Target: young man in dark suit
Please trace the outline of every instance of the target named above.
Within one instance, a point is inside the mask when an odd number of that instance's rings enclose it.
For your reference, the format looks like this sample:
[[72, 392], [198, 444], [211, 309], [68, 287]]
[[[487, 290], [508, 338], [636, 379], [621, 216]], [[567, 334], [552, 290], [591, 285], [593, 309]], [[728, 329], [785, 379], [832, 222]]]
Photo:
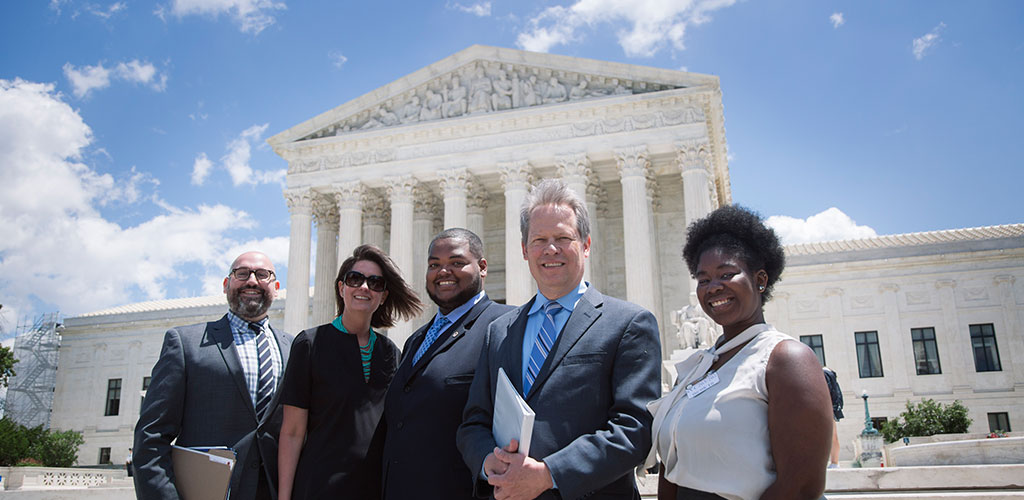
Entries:
[[[589, 216], [581, 198], [560, 180], [548, 179], [534, 188], [521, 210], [522, 249], [539, 292], [528, 303], [494, 321], [489, 328], [458, 436], [458, 447], [477, 479], [475, 486], [477, 495], [489, 494], [499, 499], [573, 499], [583, 497], [609, 499], [640, 499], [632, 470], [643, 462], [651, 446], [651, 417], [645, 405], [660, 396], [660, 344], [655, 316], [639, 306], [603, 295], [583, 280], [584, 264], [590, 249]], [[492, 432], [495, 386], [499, 366], [536, 413], [529, 456], [519, 453], [515, 441], [505, 450], [497, 448]]]
[[165, 336], [160, 356], [152, 372], [152, 378], [135, 431], [133, 464], [136, 495], [141, 499], [179, 499], [171, 457], [171, 441], [180, 446], [226, 446], [235, 450], [237, 460], [231, 477], [230, 500], [276, 499], [277, 443], [281, 422], [281, 411], [277, 404], [276, 390], [287, 362], [292, 337], [271, 327], [266, 314], [280, 286], [269, 258], [260, 252], [247, 252], [235, 259], [223, 284], [230, 311], [218, 321], [169, 329]]
[[403, 350], [403, 358], [386, 397], [384, 415], [386, 434], [383, 458], [383, 491], [385, 500], [423, 499], [449, 500], [472, 499], [473, 477], [455, 446], [455, 438], [488, 325], [496, 318], [514, 308], [491, 301], [482, 289], [488, 268], [480, 238], [469, 230], [456, 228], [446, 230], [434, 237], [429, 247], [425, 289], [432, 301], [438, 305], [439, 312], [408, 339]]

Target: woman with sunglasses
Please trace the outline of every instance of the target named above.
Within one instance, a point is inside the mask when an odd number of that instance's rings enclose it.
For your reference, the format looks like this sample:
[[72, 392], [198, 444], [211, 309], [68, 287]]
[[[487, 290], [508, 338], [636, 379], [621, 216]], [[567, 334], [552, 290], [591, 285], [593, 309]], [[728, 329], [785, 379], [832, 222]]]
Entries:
[[375, 434], [382, 415], [385, 392], [398, 367], [399, 352], [394, 343], [373, 329], [393, 327], [397, 318], [410, 319], [420, 312], [423, 304], [403, 279], [393, 261], [382, 250], [370, 245], [358, 246], [341, 265], [335, 287], [338, 317], [330, 323], [303, 331], [295, 338], [280, 390], [284, 413], [279, 446], [279, 499], [338, 498], [371, 499], [380, 497], [380, 466], [382, 441]]

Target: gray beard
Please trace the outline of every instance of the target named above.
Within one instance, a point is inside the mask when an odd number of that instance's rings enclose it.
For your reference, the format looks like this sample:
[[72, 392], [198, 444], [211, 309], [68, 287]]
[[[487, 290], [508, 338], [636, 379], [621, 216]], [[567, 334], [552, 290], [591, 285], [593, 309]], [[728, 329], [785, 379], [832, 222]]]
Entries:
[[272, 303], [268, 300], [267, 294], [265, 290], [259, 289], [261, 293], [260, 297], [256, 298], [248, 299], [242, 297], [240, 292], [246, 288], [234, 290], [229, 297], [229, 306], [231, 311], [243, 319], [258, 318], [264, 315]]

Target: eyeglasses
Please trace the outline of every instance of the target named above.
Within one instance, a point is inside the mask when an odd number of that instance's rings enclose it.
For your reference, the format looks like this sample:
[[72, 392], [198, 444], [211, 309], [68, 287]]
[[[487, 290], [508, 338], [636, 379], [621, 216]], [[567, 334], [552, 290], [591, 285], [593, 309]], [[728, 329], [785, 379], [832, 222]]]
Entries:
[[363, 285], [364, 281], [371, 291], [380, 292], [384, 291], [386, 288], [386, 280], [383, 276], [375, 275], [367, 276], [357, 271], [349, 271], [343, 276], [342, 281], [345, 285], [353, 288], [357, 288]]
[[261, 282], [269, 282], [273, 280], [275, 276], [273, 271], [265, 269], [236, 268], [231, 270], [231, 276], [238, 281], [247, 281], [252, 274], [255, 274], [257, 280]]

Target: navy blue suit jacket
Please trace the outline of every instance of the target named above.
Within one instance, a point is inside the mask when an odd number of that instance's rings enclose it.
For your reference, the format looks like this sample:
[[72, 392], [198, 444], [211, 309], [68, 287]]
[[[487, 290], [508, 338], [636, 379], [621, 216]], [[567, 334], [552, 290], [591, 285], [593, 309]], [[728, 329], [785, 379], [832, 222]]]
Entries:
[[[174, 484], [175, 476], [171, 461], [170, 444], [176, 437], [178, 446], [226, 446], [235, 449], [237, 461], [232, 472], [230, 498], [234, 500], [255, 498], [258, 481], [259, 463], [263, 462], [273, 493], [276, 497], [278, 439], [282, 418], [282, 411], [277, 402], [278, 390], [262, 420], [258, 420], [234, 343], [227, 315], [217, 321], [173, 328], [166, 333], [159, 358], [152, 371], [152, 379], [142, 406], [135, 432], [133, 455], [135, 491], [138, 499], [175, 499], [179, 497]], [[274, 336], [286, 367], [292, 336], [276, 330]]]
[[[645, 405], [660, 396], [660, 342], [656, 320], [650, 312], [634, 304], [605, 296], [591, 286], [584, 294], [571, 314], [544, 363], [526, 401], [536, 413], [529, 456], [546, 463], [558, 487], [558, 496], [551, 490], [538, 498], [576, 498], [639, 499], [633, 473], [634, 468], [643, 462], [651, 446], [652, 418]], [[469, 468], [476, 473], [475, 491], [478, 496], [491, 494], [491, 487], [479, 477], [484, 459], [496, 447], [491, 428], [497, 370], [502, 366], [516, 388], [522, 394], [522, 348], [527, 314], [535, 299], [490, 324], [457, 438], [457, 444]]]
[[423, 499], [451, 500], [472, 498], [473, 477], [455, 446], [455, 439], [488, 326], [493, 320], [514, 308], [493, 302], [485, 296], [442, 334], [414, 365], [412, 360], [432, 322], [423, 326], [408, 339], [403, 350], [403, 359], [392, 382], [385, 400], [384, 421], [387, 428], [383, 458], [383, 497], [388, 500]]

